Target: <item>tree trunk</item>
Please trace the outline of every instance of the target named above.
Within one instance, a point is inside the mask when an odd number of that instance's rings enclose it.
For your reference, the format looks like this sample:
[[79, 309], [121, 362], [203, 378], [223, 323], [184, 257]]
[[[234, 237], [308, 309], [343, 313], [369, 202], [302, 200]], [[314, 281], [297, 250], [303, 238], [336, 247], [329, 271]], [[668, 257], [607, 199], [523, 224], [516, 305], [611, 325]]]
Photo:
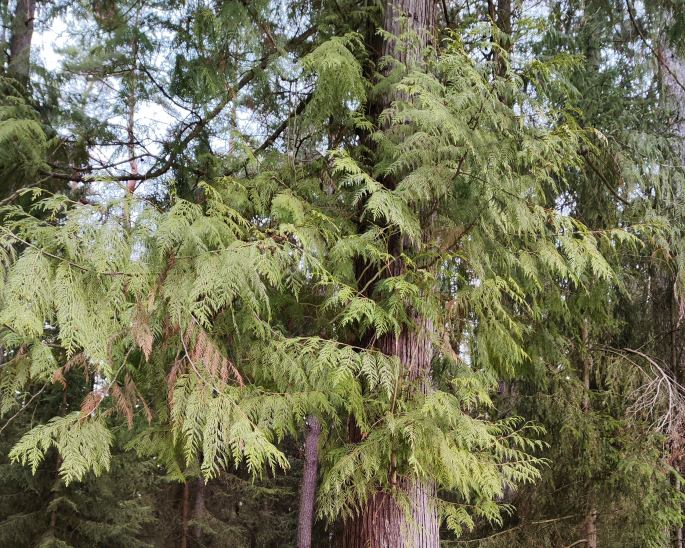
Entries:
[[[378, 492], [367, 501], [359, 516], [345, 523], [342, 542], [343, 548], [401, 548], [426, 548], [439, 546], [439, 520], [435, 503], [436, 487], [430, 482], [417, 482], [408, 478], [402, 478], [390, 481], [403, 492], [409, 502], [410, 509], [409, 514], [400, 508], [390, 492]], [[399, 336], [384, 336], [379, 343], [379, 347], [385, 354], [398, 356], [404, 367], [404, 373], [409, 380], [417, 380], [423, 392], [430, 390], [430, 366], [433, 354], [432, 345], [428, 335], [433, 329], [432, 321], [416, 319], [416, 330], [403, 330]]]
[[10, 26], [9, 15], [9, 0], [0, 0], [0, 54], [4, 56], [8, 54], [7, 49], [8, 45], [7, 40], [7, 30]]
[[598, 545], [597, 540], [597, 528], [596, 524], [597, 512], [596, 510], [592, 510], [588, 515], [586, 519], [585, 526], [586, 548], [597, 548]]
[[[133, 178], [139, 174], [138, 165], [138, 161], [136, 157], [135, 123], [136, 101], [137, 73], [137, 59], [139, 46], [138, 35], [134, 33], [131, 49], [131, 54], [133, 66], [131, 71], [129, 84], [130, 88], [127, 100], [127, 136], [128, 142], [127, 146], [129, 157], [130, 172]], [[136, 189], [138, 185], [138, 181], [134, 178], [127, 182], [127, 189], [129, 193], [133, 193]], [[138, 19], [139, 13], [136, 13], [135, 26], [138, 27]]]
[[188, 524], [189, 502], [189, 484], [186, 480], [183, 485], [182, 503], [181, 516], [181, 531], [180, 548], [187, 548], [188, 542]]
[[418, 548], [439, 546], [439, 526], [436, 508], [434, 503], [435, 487], [429, 484], [420, 484], [410, 480], [400, 480], [398, 485], [406, 494], [411, 505], [411, 516], [407, 516], [403, 510], [399, 507], [391, 494], [384, 492], [377, 493], [368, 501], [361, 515], [356, 519], [345, 524], [342, 546], [346, 548]]
[[[511, 0], [500, 0], [496, 2], [493, 0], [488, 0], [488, 14], [493, 23], [504, 36], [500, 36], [492, 40], [495, 45], [492, 51], [495, 73], [496, 77], [504, 77], [507, 72], [507, 61], [502, 53], [509, 54], [511, 50], [512, 18], [512, 11]], [[501, 97], [500, 100], [510, 106], [510, 99]]]
[[34, 26], [36, 0], [17, 0], [12, 26], [12, 30], [10, 42], [10, 48], [8, 72], [9, 76], [15, 79], [25, 88], [27, 87], [29, 82], [30, 60], [31, 45]]
[[[587, 320], [584, 320], [581, 329], [581, 337], [582, 369], [584, 393], [582, 407], [584, 413], [589, 413], [591, 409], [590, 391], [591, 385], [591, 377], [593, 366], [593, 359], [590, 350], [590, 346], [588, 326]], [[585, 530], [586, 548], [597, 548], [597, 512], [594, 502], [594, 496], [590, 491], [590, 509], [586, 517], [584, 526]]]
[[[204, 479], [201, 477], [196, 480], [195, 498], [193, 512], [193, 520], [200, 520], [205, 512], [205, 489], [206, 485]], [[192, 533], [193, 539], [197, 542], [201, 539], [202, 529], [199, 524], [194, 524]]]
[[[408, 477], [397, 478], [394, 468], [394, 457], [392, 457], [390, 483], [405, 495], [409, 507], [407, 511], [399, 507], [392, 493], [382, 490], [369, 498], [357, 516], [345, 522], [341, 540], [343, 548], [430, 548], [439, 547], [439, 520], [435, 503], [436, 487], [430, 482], [420, 482]], [[394, 36], [411, 35], [411, 44], [403, 42], [398, 49], [396, 40], [385, 40], [375, 32], [368, 38], [372, 57], [377, 61], [383, 57], [392, 58], [409, 68], [422, 65], [425, 48], [432, 43], [435, 17], [435, 0], [385, 0], [382, 24], [382, 30]], [[424, 392], [430, 389], [430, 368], [433, 355], [431, 340], [428, 334], [434, 330], [431, 320], [416, 316], [413, 328], [405, 327], [399, 335], [386, 335], [379, 338], [377, 346], [383, 353], [398, 357], [403, 367], [403, 376], [409, 380], [418, 380], [417, 384]], [[404, 264], [400, 257], [403, 251], [404, 242], [399, 238], [392, 238], [388, 248], [394, 258], [388, 269], [388, 276], [398, 276], [404, 272]], [[377, 117], [397, 96], [388, 94], [370, 105], [369, 113]], [[397, 181], [391, 178], [383, 181], [387, 188], [394, 188]]]
[[313, 416], [308, 416], [307, 421], [304, 449], [304, 466], [300, 497], [300, 503], [298, 520], [297, 543], [298, 548], [312, 548], [312, 533], [314, 509], [317, 482], [318, 466], [318, 447], [321, 430], [321, 426], [317, 418]]
[[593, 366], [593, 360], [589, 346], [589, 337], [587, 321], [585, 321], [581, 327], [582, 350], [583, 380], [584, 393], [583, 402], [583, 410], [585, 413], [589, 413], [591, 404], [590, 399], [591, 377]]
[[[667, 269], [662, 269], [653, 277], [652, 284], [658, 293], [653, 300], [653, 314], [656, 333], [668, 329], [670, 336], [662, 343], [665, 348], [667, 339], [670, 347], [670, 365], [672, 374], [681, 384], [685, 382], [685, 368], [683, 338], [683, 316], [685, 312], [685, 295], [678, 291], [674, 275]], [[685, 59], [663, 39], [657, 51], [663, 95], [662, 101], [666, 110], [672, 112], [673, 128], [680, 141], [680, 159], [685, 164]], [[674, 533], [676, 548], [684, 548], [683, 527], [676, 527]], [[681, 455], [683, 448], [674, 440], [671, 447], [671, 455]], [[683, 459], [674, 459], [673, 464], [682, 475], [684, 469]], [[682, 200], [683, 190], [676, 186], [672, 191], [676, 200]], [[664, 362], [668, 358], [664, 349]], [[666, 301], [668, 306], [664, 307]]]

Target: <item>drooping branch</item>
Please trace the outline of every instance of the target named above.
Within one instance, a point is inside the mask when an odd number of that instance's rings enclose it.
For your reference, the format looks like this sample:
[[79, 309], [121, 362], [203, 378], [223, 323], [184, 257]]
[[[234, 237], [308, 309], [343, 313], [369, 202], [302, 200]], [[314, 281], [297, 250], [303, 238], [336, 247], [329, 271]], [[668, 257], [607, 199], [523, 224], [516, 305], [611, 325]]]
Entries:
[[255, 149], [255, 154], [262, 152], [274, 143], [287, 128], [292, 121], [305, 110], [306, 107], [310, 102], [314, 94], [310, 94], [305, 97], [291, 113], [288, 117], [281, 122], [260, 146]]
[[660, 66], [666, 70], [673, 79], [676, 84], [685, 91], [685, 85], [680, 81], [678, 77], [665, 61], [663, 60], [663, 56], [660, 55], [649, 42], [638, 22], [635, 15], [633, 7], [630, 0], [626, 0], [626, 5], [630, 21], [633, 27], [638, 34], [644, 44], [654, 56]]

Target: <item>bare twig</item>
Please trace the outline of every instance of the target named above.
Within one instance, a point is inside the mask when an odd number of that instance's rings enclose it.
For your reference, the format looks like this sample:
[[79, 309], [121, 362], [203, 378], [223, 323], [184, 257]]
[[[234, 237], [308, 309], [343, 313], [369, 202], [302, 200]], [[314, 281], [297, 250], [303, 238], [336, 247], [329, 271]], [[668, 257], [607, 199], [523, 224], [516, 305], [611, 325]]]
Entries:
[[45, 389], [49, 384], [46, 383], [43, 387], [30, 398], [16, 413], [7, 420], [0, 430], [0, 434], [8, 427], [10, 423], [20, 415]]

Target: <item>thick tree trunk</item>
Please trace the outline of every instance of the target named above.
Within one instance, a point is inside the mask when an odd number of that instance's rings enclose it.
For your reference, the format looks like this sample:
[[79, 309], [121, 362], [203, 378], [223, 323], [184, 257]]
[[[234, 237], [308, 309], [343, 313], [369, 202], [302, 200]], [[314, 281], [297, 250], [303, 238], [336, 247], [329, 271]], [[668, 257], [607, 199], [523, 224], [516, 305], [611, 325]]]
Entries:
[[0, 53], [4, 56], [8, 54], [7, 49], [8, 45], [7, 38], [7, 30], [10, 26], [9, 15], [9, 0], [0, 0]]
[[[402, 478], [390, 481], [395, 483], [395, 487], [403, 491], [411, 507], [409, 513], [400, 508], [390, 492], [379, 492], [369, 499], [357, 519], [346, 522], [342, 541], [343, 548], [426, 548], [439, 546], [439, 520], [435, 503], [436, 489], [432, 482], [417, 482], [408, 478]], [[404, 367], [404, 373], [408, 379], [418, 381], [416, 385], [424, 391], [430, 390], [430, 366], [433, 354], [432, 345], [428, 335], [434, 328], [430, 321], [417, 319], [415, 330], [405, 330], [398, 336], [385, 336], [379, 342], [379, 347], [385, 354], [398, 356]]]
[[[390, 483], [402, 492], [409, 504], [408, 512], [400, 507], [391, 493], [386, 491], [378, 492], [367, 500], [358, 516], [345, 522], [341, 540], [343, 548], [433, 548], [439, 546], [439, 521], [435, 500], [436, 490], [435, 485], [429, 482], [419, 482], [412, 478], [404, 477], [396, 478], [396, 470], [390, 470]], [[396, 37], [409, 36], [409, 42], [402, 40], [402, 47], [398, 47], [398, 40], [385, 40], [374, 32], [368, 40], [376, 61], [383, 57], [392, 58], [410, 69], [422, 65], [425, 48], [433, 42], [435, 11], [435, 0], [385, 0], [382, 25], [384, 31]], [[398, 336], [390, 335], [380, 337], [377, 347], [386, 354], [399, 357], [405, 378], [417, 381], [417, 386], [424, 391], [430, 390], [430, 369], [432, 357], [432, 345], [428, 335], [433, 329], [432, 323], [425, 318], [415, 317], [414, 329], [404, 328]], [[400, 258], [404, 244], [400, 238], [392, 238], [389, 250], [395, 258], [388, 270], [388, 276], [400, 276], [404, 270], [404, 264]], [[370, 105], [370, 115], [377, 116], [398, 96], [386, 95]], [[389, 188], [394, 188], [398, 181], [389, 179], [382, 182]], [[394, 458], [390, 466], [394, 469]]]
[[363, 513], [356, 519], [346, 524], [344, 532], [342, 545], [346, 548], [418, 548], [439, 546], [439, 526], [436, 508], [434, 503], [435, 489], [433, 485], [421, 484], [408, 480], [401, 480], [398, 486], [405, 491], [411, 505], [411, 515], [407, 516], [404, 510], [399, 507], [391, 494], [383, 492], [376, 493], [367, 503]]
[[16, 79], [23, 87], [27, 87], [29, 82], [30, 60], [31, 46], [34, 24], [36, 4], [36, 0], [17, 0], [13, 19], [10, 43], [10, 54], [8, 70], [8, 75]]
[[300, 502], [298, 520], [297, 543], [298, 548], [312, 548], [312, 529], [314, 521], [314, 505], [316, 493], [318, 469], [318, 447], [321, 430], [321, 426], [317, 418], [310, 415], [307, 420], [304, 450], [304, 465], [300, 496]]
[[[664, 336], [662, 358], [669, 361], [672, 373], [681, 384], [685, 382], [685, 349], [683, 342], [685, 296], [678, 294], [675, 277], [667, 268], [653, 274], [652, 284], [654, 288], [653, 309], [654, 326], [657, 334], [670, 332], [668, 337]], [[685, 165], [685, 59], [664, 40], [657, 51], [663, 89], [663, 103], [665, 108], [672, 113], [674, 133], [679, 137], [681, 162]], [[684, 548], [683, 527], [676, 527], [673, 533], [676, 548]], [[676, 199], [682, 200], [683, 190], [677, 186], [672, 191]], [[683, 474], [685, 462], [676, 460], [672, 463]], [[672, 454], [677, 455], [681, 454], [682, 448], [675, 445], [671, 447]], [[670, 352], [665, 349], [668, 344]]]
[[659, 59], [661, 78], [663, 89], [663, 102], [665, 107], [673, 113], [673, 128], [675, 132], [681, 139], [681, 154], [683, 159], [685, 159], [685, 59], [678, 55], [678, 53], [664, 41], [660, 46], [657, 52]]

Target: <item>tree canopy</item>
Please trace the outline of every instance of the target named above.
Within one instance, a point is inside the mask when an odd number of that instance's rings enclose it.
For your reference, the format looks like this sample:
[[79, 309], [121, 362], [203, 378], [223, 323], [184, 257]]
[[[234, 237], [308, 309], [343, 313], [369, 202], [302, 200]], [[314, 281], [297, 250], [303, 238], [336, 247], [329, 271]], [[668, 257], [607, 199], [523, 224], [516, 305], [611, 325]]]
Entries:
[[0, 76], [0, 544], [11, 546], [330, 546], [355, 547], [520, 546], [682, 546], [685, 424], [685, 224], [685, 5], [678, 1], [245, 0], [44, 2], [33, 0], [0, 0], [0, 47], [5, 54]]

